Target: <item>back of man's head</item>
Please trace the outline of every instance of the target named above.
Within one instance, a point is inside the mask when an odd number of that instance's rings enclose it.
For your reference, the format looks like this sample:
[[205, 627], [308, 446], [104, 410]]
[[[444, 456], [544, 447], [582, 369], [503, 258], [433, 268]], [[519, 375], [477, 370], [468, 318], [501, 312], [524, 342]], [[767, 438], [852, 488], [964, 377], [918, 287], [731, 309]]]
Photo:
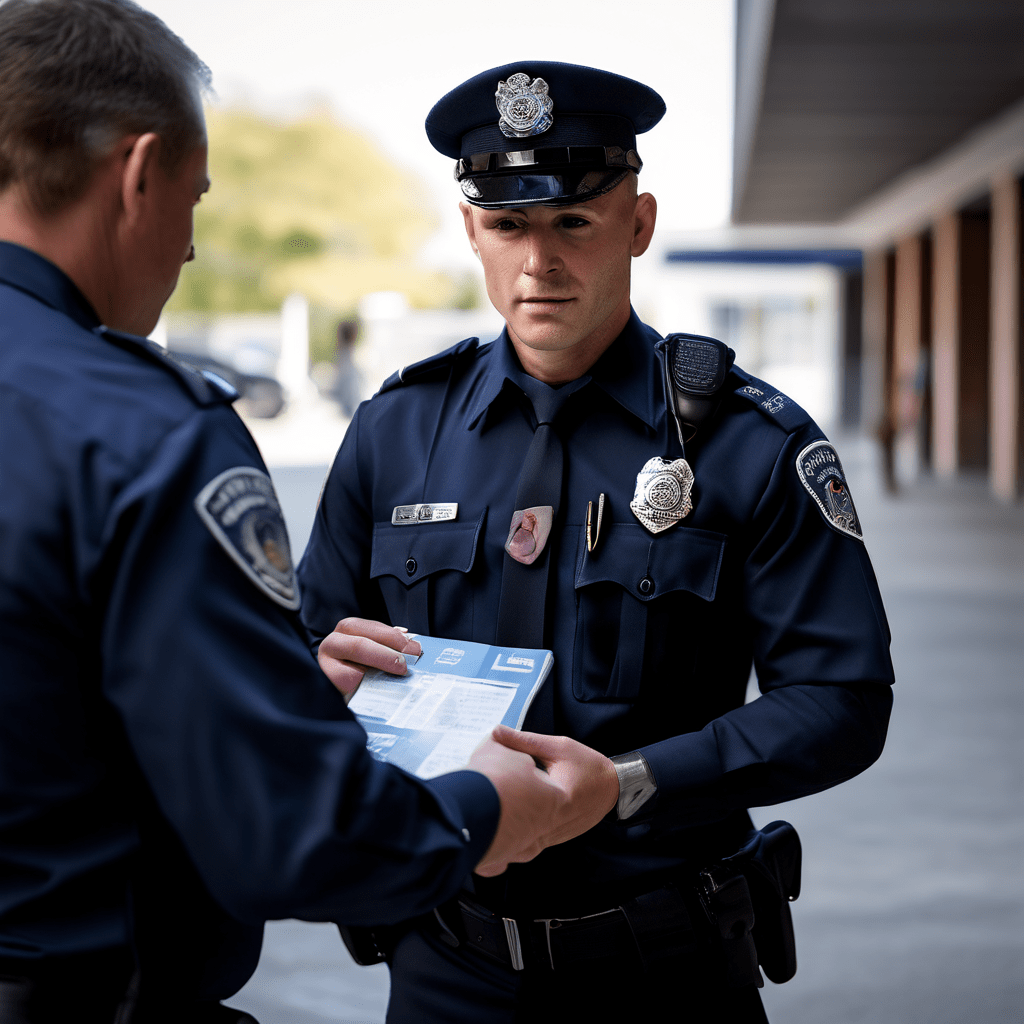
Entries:
[[206, 141], [199, 98], [211, 79], [207, 67], [160, 19], [128, 0], [8, 0], [0, 6], [0, 191], [20, 183], [30, 204], [41, 214], [55, 213], [78, 198], [84, 191], [98, 162], [108, 155], [117, 141], [127, 135], [155, 132], [161, 137], [160, 160], [166, 171], [173, 172], [187, 154]]

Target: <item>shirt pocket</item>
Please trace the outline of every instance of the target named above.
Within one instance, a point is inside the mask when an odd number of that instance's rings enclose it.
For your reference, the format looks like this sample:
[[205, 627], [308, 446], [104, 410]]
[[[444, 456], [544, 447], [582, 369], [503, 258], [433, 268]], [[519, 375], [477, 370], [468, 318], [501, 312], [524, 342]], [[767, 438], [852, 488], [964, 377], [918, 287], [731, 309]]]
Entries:
[[[575, 579], [577, 617], [574, 647], [573, 691], [577, 701], [633, 702], [639, 697], [646, 659], [650, 671], [664, 671], [665, 653], [686, 626], [684, 619], [695, 598], [708, 603], [714, 601], [726, 543], [725, 535], [678, 526], [654, 537], [638, 524], [623, 523], [604, 528], [597, 554], [587, 552], [584, 527], [579, 540]], [[662, 655], [656, 658], [646, 657], [655, 646]], [[650, 629], [656, 629], [655, 643], [647, 642]]]
[[371, 548], [370, 575], [378, 583], [392, 623], [403, 625], [412, 631], [430, 635], [469, 636], [472, 631], [472, 599], [467, 582], [468, 575], [473, 568], [487, 513], [486, 508], [476, 520], [462, 522], [436, 523], [396, 526], [389, 521], [374, 524]]

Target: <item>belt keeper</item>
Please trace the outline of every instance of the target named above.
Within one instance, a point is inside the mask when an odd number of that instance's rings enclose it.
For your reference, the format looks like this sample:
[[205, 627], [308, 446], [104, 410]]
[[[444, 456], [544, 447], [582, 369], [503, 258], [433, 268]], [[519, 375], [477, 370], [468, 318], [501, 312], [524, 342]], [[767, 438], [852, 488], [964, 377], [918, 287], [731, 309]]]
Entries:
[[503, 917], [502, 919], [504, 926], [513, 969], [517, 971], [523, 970], [525, 966], [523, 959], [519, 933], [516, 921], [511, 918]]
[[458, 948], [461, 944], [458, 938], [444, 920], [440, 912], [439, 908], [433, 908], [433, 914], [437, 922], [441, 929], [440, 939], [452, 948]]

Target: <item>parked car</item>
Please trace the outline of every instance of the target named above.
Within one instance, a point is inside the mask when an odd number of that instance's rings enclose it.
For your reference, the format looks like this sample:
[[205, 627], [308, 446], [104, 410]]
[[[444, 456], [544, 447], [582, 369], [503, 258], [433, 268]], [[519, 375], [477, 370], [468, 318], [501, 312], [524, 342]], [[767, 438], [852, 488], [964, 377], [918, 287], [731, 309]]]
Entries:
[[236, 405], [241, 414], [255, 418], [273, 418], [281, 412], [285, 404], [285, 398], [282, 386], [276, 379], [268, 375], [244, 373], [207, 354], [190, 351], [179, 351], [169, 347], [168, 353], [181, 362], [188, 363], [200, 371], [210, 371], [235, 388], [240, 393]]

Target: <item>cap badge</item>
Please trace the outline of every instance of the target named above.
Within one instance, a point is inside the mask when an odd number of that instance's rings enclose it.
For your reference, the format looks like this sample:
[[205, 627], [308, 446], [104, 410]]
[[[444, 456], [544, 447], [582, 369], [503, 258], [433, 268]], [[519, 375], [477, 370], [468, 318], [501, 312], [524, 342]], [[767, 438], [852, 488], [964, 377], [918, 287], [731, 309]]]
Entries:
[[552, 111], [554, 102], [548, 94], [548, 84], [541, 78], [530, 79], [526, 73], [518, 73], [497, 84], [496, 105], [500, 114], [499, 127], [505, 136], [511, 138], [523, 138], [539, 134], [549, 129], [553, 123]]
[[643, 526], [650, 532], [656, 534], [674, 525], [692, 511], [691, 491], [695, 480], [692, 471], [685, 459], [668, 460], [656, 457], [647, 461], [637, 476], [635, 493], [629, 507]]

